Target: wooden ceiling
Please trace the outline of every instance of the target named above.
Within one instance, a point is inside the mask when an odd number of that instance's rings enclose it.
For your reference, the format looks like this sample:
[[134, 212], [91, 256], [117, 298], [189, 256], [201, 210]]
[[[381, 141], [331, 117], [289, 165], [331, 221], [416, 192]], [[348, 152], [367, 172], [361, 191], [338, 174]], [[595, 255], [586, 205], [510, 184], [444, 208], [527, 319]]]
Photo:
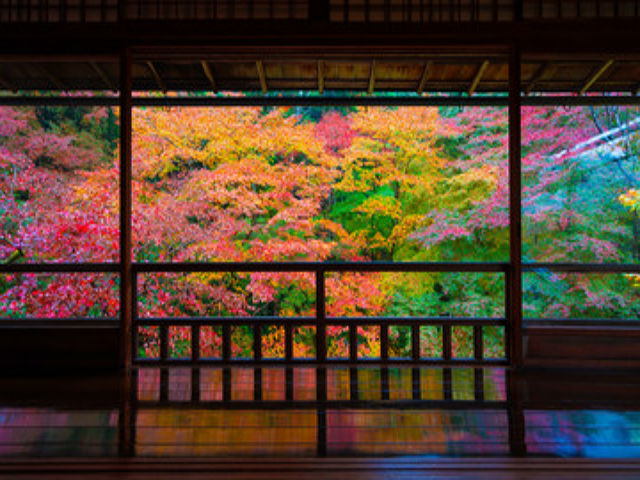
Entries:
[[[240, 91], [267, 93], [273, 91], [343, 91], [372, 93], [392, 91], [422, 93], [434, 92], [485, 93], [499, 93], [508, 91], [508, 63], [505, 57], [475, 55], [470, 57], [458, 56], [378, 56], [374, 57], [317, 55], [303, 56], [258, 56], [244, 55], [236, 57], [208, 55], [200, 58], [192, 54], [186, 57], [175, 55], [168, 58], [160, 56], [137, 57], [133, 66], [133, 86], [136, 91]], [[637, 94], [640, 87], [640, 59], [599, 57], [582, 59], [524, 59], [522, 65], [522, 90], [526, 93], [547, 92], [570, 93], [617, 92]], [[117, 91], [119, 75], [117, 61], [98, 58], [94, 60], [63, 62], [29, 59], [25, 61], [0, 61], [0, 88], [9, 91], [53, 90], [64, 91], [80, 90], [101, 91]]]

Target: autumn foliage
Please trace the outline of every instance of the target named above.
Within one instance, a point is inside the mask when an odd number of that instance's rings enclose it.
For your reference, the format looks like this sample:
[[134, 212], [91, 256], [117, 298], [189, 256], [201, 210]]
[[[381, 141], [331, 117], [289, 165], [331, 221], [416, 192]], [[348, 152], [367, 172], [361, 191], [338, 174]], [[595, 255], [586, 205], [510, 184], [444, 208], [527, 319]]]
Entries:
[[[317, 112], [309, 108], [162, 108], [135, 109], [133, 120], [133, 255], [136, 262], [319, 261], [508, 261], [509, 246], [508, 177], [506, 109], [499, 108], [358, 108]], [[4, 262], [109, 262], [118, 260], [118, 187], [117, 112], [107, 109], [37, 107], [23, 108], [0, 108], [0, 255]], [[602, 110], [525, 107], [523, 111], [523, 204], [525, 261], [632, 262], [640, 260], [637, 135], [631, 131], [590, 144], [587, 140], [634, 119], [634, 109]], [[138, 288], [141, 317], [246, 316], [312, 317], [315, 313], [315, 279], [310, 273], [240, 273], [140, 274]], [[373, 316], [504, 316], [504, 278], [498, 274], [430, 274], [336, 273], [327, 276], [327, 315], [334, 317]], [[119, 279], [109, 274], [11, 275], [0, 278], [0, 317], [116, 317]], [[634, 276], [552, 274], [538, 270], [525, 276], [525, 313], [531, 316], [636, 316], [640, 284]], [[262, 334], [263, 356], [283, 357], [284, 328], [266, 325]], [[301, 357], [315, 355], [313, 320], [294, 331], [294, 355]], [[358, 328], [359, 355], [379, 357], [379, 327]], [[239, 324], [232, 332], [234, 357], [251, 356], [254, 333]], [[424, 357], [439, 356], [441, 330], [436, 327], [422, 327], [419, 338]], [[410, 355], [411, 331], [400, 326], [390, 329], [391, 356]], [[201, 331], [202, 357], [221, 356], [221, 332], [214, 326]], [[347, 329], [329, 325], [329, 356], [344, 356], [349, 346]], [[171, 327], [171, 356], [189, 356], [190, 332], [186, 327]], [[471, 356], [473, 332], [464, 326], [454, 329], [454, 356]], [[499, 327], [486, 327], [486, 355], [504, 356], [504, 332]], [[158, 356], [157, 327], [142, 330], [141, 355]]]

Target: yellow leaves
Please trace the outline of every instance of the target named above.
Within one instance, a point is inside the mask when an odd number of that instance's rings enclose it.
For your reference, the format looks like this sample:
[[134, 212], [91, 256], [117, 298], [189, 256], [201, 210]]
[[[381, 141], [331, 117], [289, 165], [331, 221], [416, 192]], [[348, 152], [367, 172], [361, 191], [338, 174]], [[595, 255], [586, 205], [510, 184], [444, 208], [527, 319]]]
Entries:
[[499, 171], [498, 167], [490, 165], [484, 165], [478, 168], [472, 168], [461, 174], [454, 176], [450, 181], [451, 184], [456, 184], [462, 186], [469, 186], [475, 183], [482, 182], [488, 182], [492, 184], [498, 184], [498, 179]]
[[620, 195], [618, 199], [622, 205], [628, 208], [632, 211], [640, 211], [640, 190], [630, 189], [630, 190]]
[[387, 196], [373, 196], [368, 198], [359, 206], [353, 212], [361, 213], [371, 217], [375, 215], [392, 217], [395, 220], [399, 220], [402, 216], [402, 210], [400, 204], [395, 198]]
[[640, 289], [640, 275], [636, 274], [625, 274], [624, 276], [629, 282], [632, 287]]
[[399, 223], [394, 228], [390, 236], [389, 241], [393, 243], [398, 243], [405, 242], [410, 234], [414, 233], [431, 221], [423, 215], [411, 214], [403, 217]]

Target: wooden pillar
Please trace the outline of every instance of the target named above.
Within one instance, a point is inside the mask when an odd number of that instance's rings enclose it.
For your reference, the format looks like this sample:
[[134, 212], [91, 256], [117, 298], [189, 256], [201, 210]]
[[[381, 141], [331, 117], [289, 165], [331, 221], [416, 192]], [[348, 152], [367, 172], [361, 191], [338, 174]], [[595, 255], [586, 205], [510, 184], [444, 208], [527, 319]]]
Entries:
[[521, 202], [522, 192], [521, 159], [521, 82], [520, 53], [518, 47], [514, 46], [509, 59], [509, 105], [508, 109], [509, 145], [509, 209], [510, 221], [509, 225], [510, 241], [510, 262], [507, 277], [507, 300], [509, 328], [510, 332], [509, 343], [510, 363], [513, 368], [520, 368], [523, 363], [522, 294], [522, 215]]
[[137, 392], [133, 392], [133, 374], [132, 369], [133, 337], [132, 325], [133, 321], [133, 286], [131, 225], [132, 203], [131, 187], [132, 173], [132, 66], [131, 51], [127, 48], [122, 52], [120, 66], [120, 179], [120, 320], [120, 368], [122, 375], [122, 396], [123, 400], [120, 418], [120, 440], [119, 444], [120, 454], [125, 456], [134, 455], [134, 433], [131, 427], [135, 421], [132, 402]]

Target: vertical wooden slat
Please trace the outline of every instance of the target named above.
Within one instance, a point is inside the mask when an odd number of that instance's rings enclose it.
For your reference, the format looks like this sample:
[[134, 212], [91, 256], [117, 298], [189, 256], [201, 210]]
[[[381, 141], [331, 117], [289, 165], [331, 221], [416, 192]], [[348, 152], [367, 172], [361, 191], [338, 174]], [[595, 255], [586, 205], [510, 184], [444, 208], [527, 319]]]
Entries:
[[481, 362], [484, 356], [483, 353], [483, 329], [481, 325], [476, 325], [473, 327], [474, 343], [474, 357], [476, 361]]
[[262, 327], [259, 323], [253, 325], [253, 335], [254, 333], [253, 342], [253, 358], [256, 363], [260, 363], [262, 359]]
[[159, 326], [160, 346], [160, 357], [161, 361], [167, 360], [169, 356], [168, 339], [169, 334], [168, 331], [168, 327], [165, 323]]
[[[229, 324], [225, 322], [222, 327], [222, 357], [224, 362], [228, 363], [231, 358], [231, 329]], [[226, 367], [223, 370], [223, 401], [231, 401], [231, 372], [230, 368]]]
[[522, 192], [521, 167], [521, 82], [520, 53], [517, 47], [513, 47], [509, 60], [509, 106], [508, 110], [509, 134], [509, 210], [510, 220], [509, 227], [510, 239], [509, 290], [509, 315], [508, 319], [511, 330], [510, 340], [511, 360], [511, 365], [517, 368], [523, 365], [522, 308], [522, 255], [521, 196]]
[[447, 324], [442, 326], [442, 342], [443, 360], [446, 362], [450, 361], [452, 357], [452, 342], [451, 329], [451, 325]]
[[351, 362], [353, 363], [357, 362], [358, 358], [358, 349], [357, 332], [357, 328], [355, 324], [351, 324], [349, 327], [349, 357]]
[[380, 356], [382, 364], [385, 365], [388, 363], [389, 346], [388, 333], [389, 326], [385, 324], [380, 324]]
[[285, 359], [287, 363], [291, 362], [293, 358], [293, 326], [289, 322], [284, 325], [285, 335], [285, 343], [284, 347], [285, 355]]
[[[191, 328], [191, 356], [192, 362], [198, 362], [200, 359], [200, 325], [193, 324]], [[200, 402], [200, 368], [196, 367], [192, 367], [191, 372], [191, 384], [192, 402]]]
[[326, 362], [327, 352], [326, 323], [325, 298], [325, 272], [319, 269], [316, 273], [316, 346], [317, 358], [320, 363]]
[[[262, 359], [262, 326], [257, 322], [253, 327], [254, 338], [253, 345], [253, 358], [256, 365], [259, 365]], [[254, 401], [262, 401], [262, 369], [257, 367], [254, 371]]]
[[380, 324], [380, 355], [382, 366], [380, 370], [381, 378], [380, 384], [381, 394], [381, 400], [389, 400], [389, 374], [388, 369], [389, 347], [389, 326], [386, 324]]
[[420, 350], [420, 326], [417, 322], [411, 325], [412, 353], [412, 360], [418, 363], [421, 357]]

